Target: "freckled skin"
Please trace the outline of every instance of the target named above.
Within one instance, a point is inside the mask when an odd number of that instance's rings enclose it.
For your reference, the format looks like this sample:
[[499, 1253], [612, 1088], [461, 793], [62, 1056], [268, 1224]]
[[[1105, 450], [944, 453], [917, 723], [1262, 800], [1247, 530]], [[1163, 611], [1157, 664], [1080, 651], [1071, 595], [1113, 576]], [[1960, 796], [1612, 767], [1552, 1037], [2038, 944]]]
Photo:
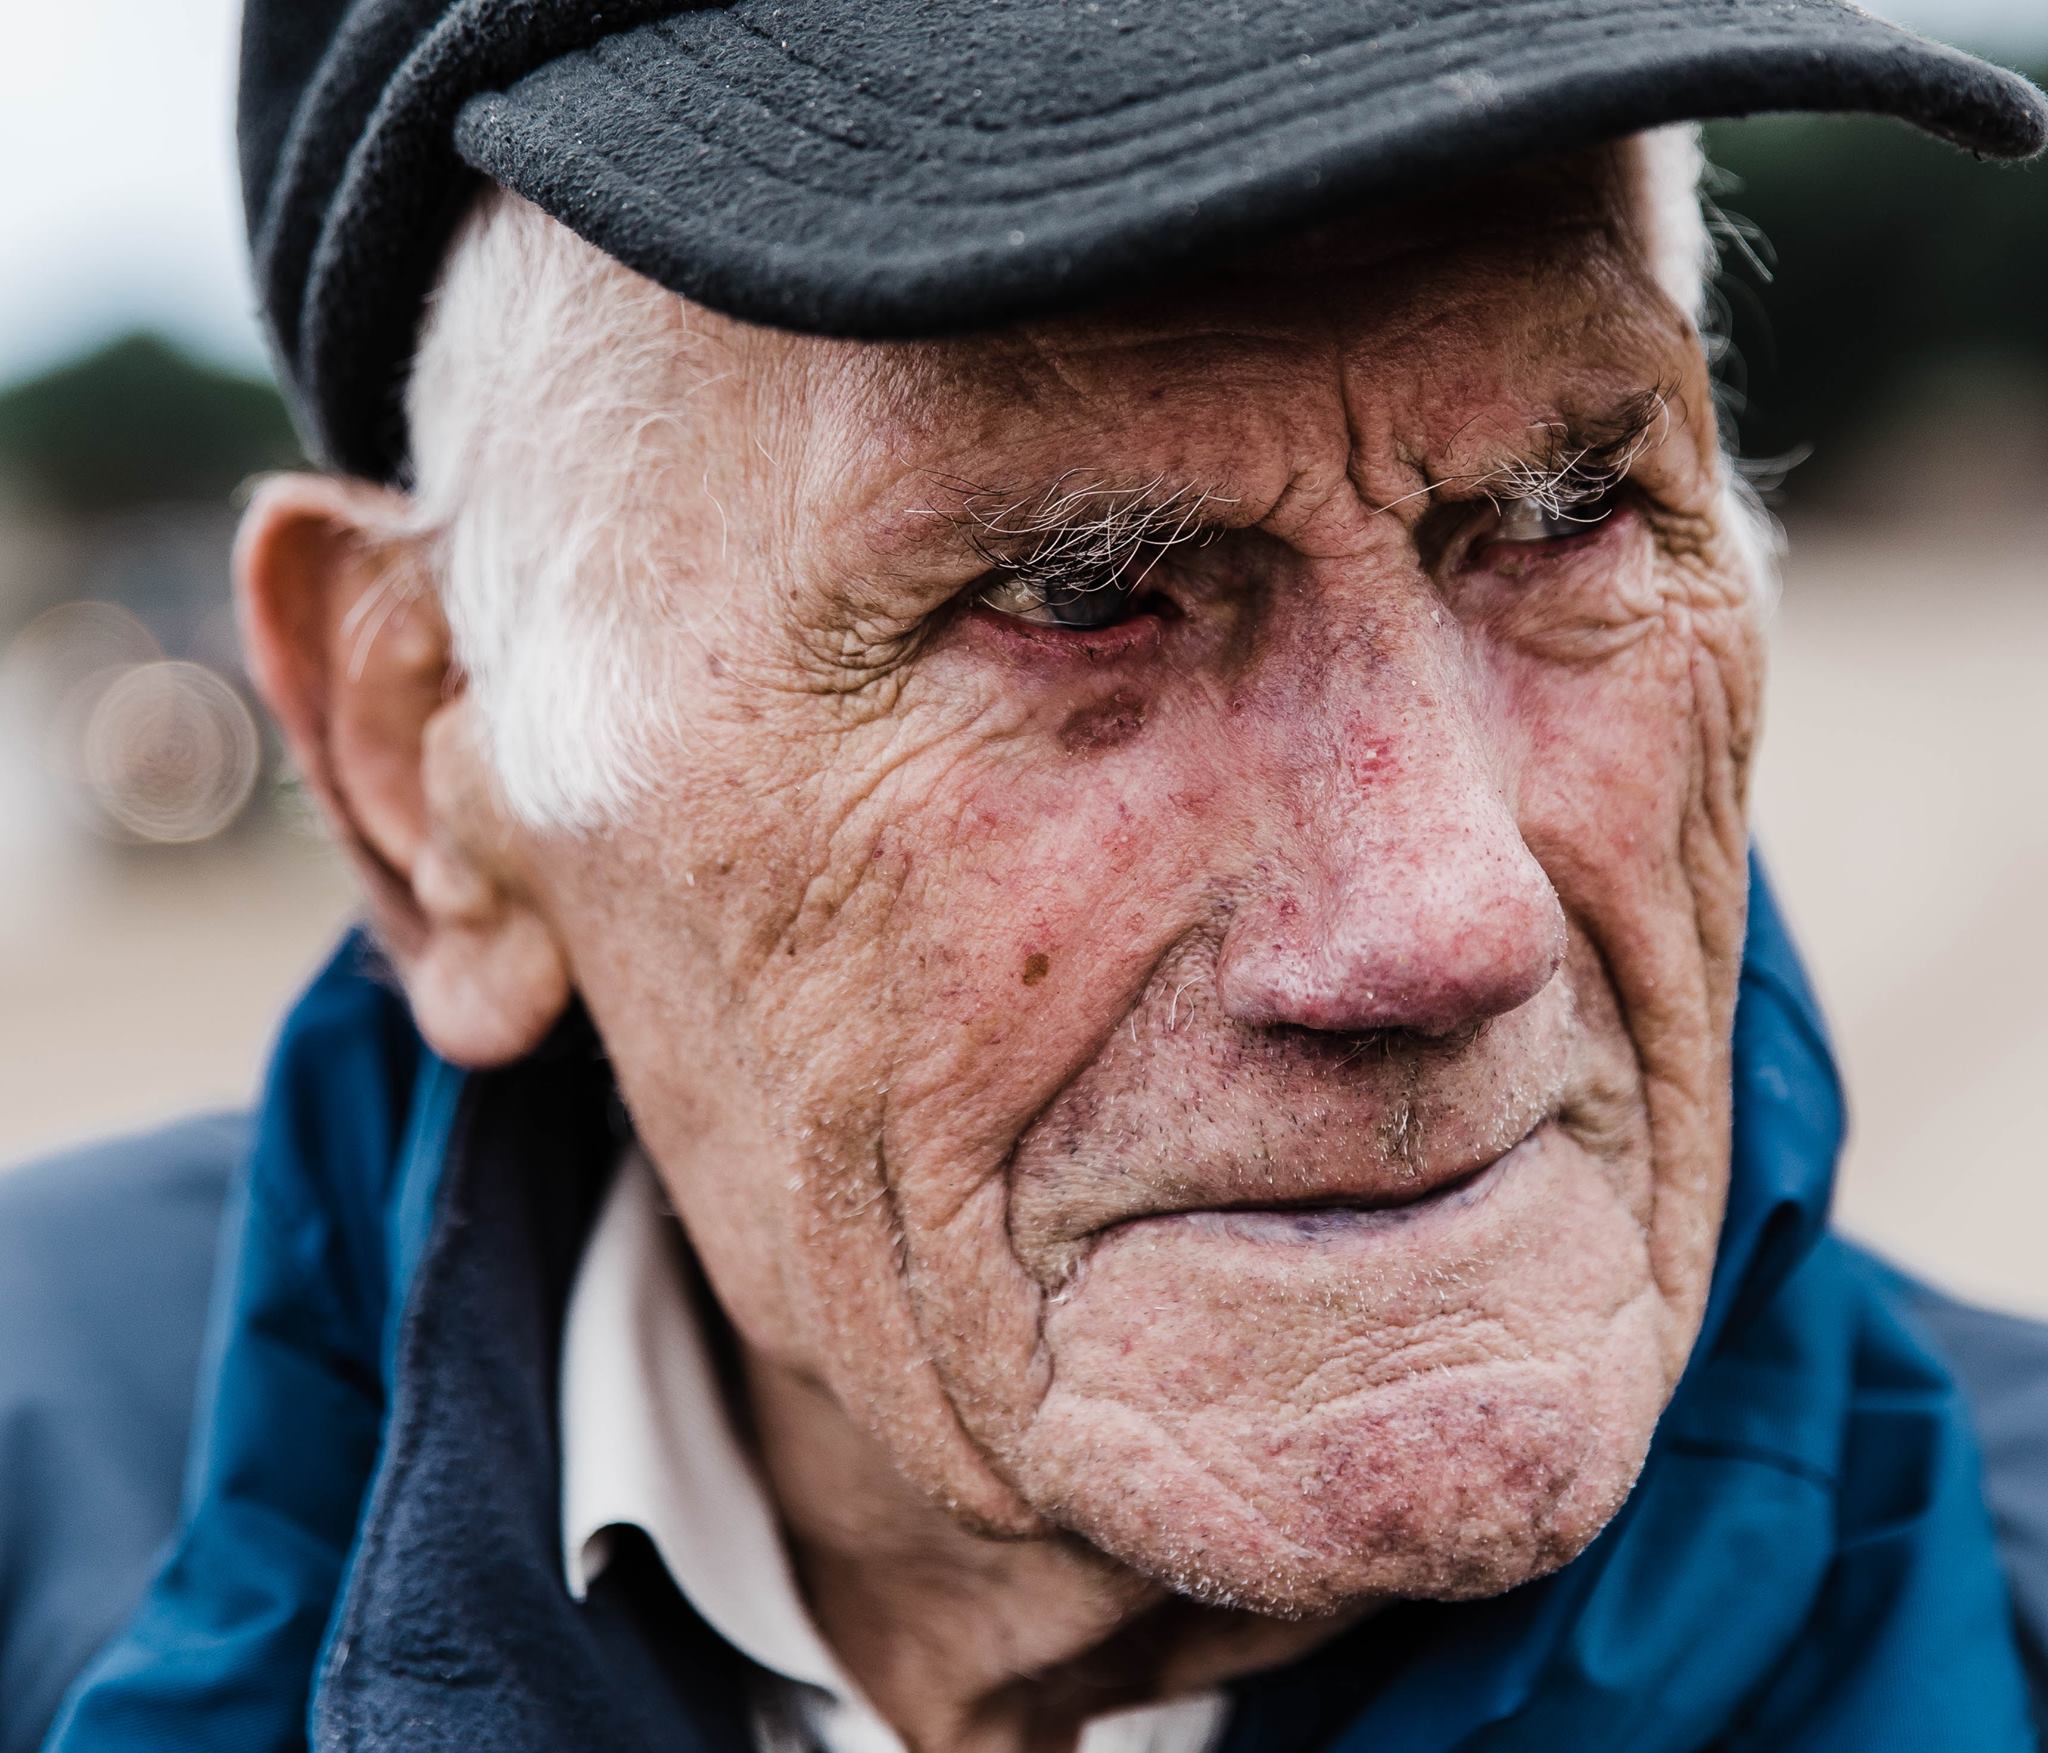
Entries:
[[1087, 705], [1074, 712], [1060, 731], [1060, 746], [1071, 754], [1088, 754], [1109, 750], [1138, 736], [1144, 729], [1147, 711], [1146, 700], [1136, 692], [1126, 690], [1115, 693], [1107, 700]]
[[[673, 620], [648, 625], [677, 725], [656, 790], [615, 829], [522, 842], [528, 878], [607, 1044], [637, 1124], [741, 1341], [768, 1465], [824, 1628], [898, 1725], [932, 1726], [920, 1745], [1015, 1744], [1002, 1676], [1059, 1673], [1143, 1620], [1180, 1627], [1160, 1673], [1183, 1685], [1298, 1650], [1376, 1599], [1497, 1593], [1574, 1557], [1623, 1502], [1698, 1330], [1727, 1179], [1729, 1043], [1745, 901], [1744, 790], [1762, 667], [1749, 582], [1724, 515], [1711, 402], [1696, 334], [1648, 278], [1617, 154], [1599, 154], [1252, 252], [1204, 280], [1105, 311], [957, 342], [878, 347], [793, 339], [699, 318], [719, 363], [661, 443]], [[935, 507], [948, 479], [1002, 486], [1077, 468], [1210, 484], [1230, 529], [1158, 568], [1173, 613], [1093, 636], [1022, 626], [972, 604], [983, 562]], [[1545, 423], [1599, 412], [1650, 387], [1670, 405], [1623, 513], [1554, 554], [1490, 556], [1437, 527], [1484, 515], [1480, 476]], [[1393, 1207], [1454, 1186], [1407, 1214], [1273, 1216], [1299, 1204]]]

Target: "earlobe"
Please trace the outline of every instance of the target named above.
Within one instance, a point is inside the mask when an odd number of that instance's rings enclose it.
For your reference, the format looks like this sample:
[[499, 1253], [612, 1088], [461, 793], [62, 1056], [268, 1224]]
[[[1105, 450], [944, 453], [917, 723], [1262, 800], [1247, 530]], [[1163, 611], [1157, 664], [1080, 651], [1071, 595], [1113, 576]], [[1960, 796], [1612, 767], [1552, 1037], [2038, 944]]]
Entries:
[[367, 483], [294, 475], [265, 483], [246, 515], [235, 561], [238, 603], [251, 673], [284, 733], [300, 771], [363, 880], [375, 929], [405, 983], [420, 1029], [443, 1057], [476, 1067], [506, 1063], [537, 1047], [570, 1001], [567, 963], [521, 869], [524, 840], [501, 808], [435, 592], [429, 555], [403, 496]]
[[546, 912], [538, 905], [517, 852], [524, 836], [510, 818], [497, 791], [472, 700], [452, 699], [429, 719], [421, 739], [421, 778], [429, 829], [411, 864], [412, 895], [426, 929], [404, 975], [421, 1029], [444, 1058], [479, 1069], [509, 1063], [536, 1049], [568, 1007], [573, 992], [567, 960]]
[[431, 932], [403, 970], [403, 979], [421, 1032], [442, 1058], [477, 1070], [511, 1064], [536, 1049], [566, 1011], [571, 995], [566, 964], [547, 925], [528, 909], [508, 911], [487, 929], [447, 929]]

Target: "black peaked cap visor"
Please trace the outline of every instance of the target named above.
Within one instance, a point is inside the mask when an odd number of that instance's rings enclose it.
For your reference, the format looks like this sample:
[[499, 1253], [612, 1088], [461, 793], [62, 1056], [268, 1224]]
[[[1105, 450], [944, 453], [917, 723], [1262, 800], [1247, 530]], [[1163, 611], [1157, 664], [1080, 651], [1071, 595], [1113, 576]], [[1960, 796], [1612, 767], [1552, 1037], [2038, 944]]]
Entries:
[[[1674, 122], [1776, 111], [1870, 112], [1898, 117], [1984, 156], [2027, 158], [2048, 141], [2048, 104], [2027, 81], [1830, 0], [739, 0], [621, 24], [460, 105], [453, 142], [466, 163], [532, 201], [605, 252], [680, 294], [747, 321], [860, 339], [930, 336], [1048, 312], [1153, 276], [1208, 250], [1374, 198], [1423, 191], [1518, 156], [1552, 153]], [[344, 319], [302, 351], [300, 389], [336, 459], [376, 474], [392, 472], [395, 386], [376, 382]], [[305, 309], [346, 310], [308, 285]]]
[[1561, 150], [1672, 121], [1774, 110], [1857, 110], [1893, 114], [1988, 155], [2027, 155], [2042, 144], [2041, 102], [2024, 82], [1828, 0], [1545, 0], [1177, 6], [1165, 0], [1046, 3], [787, 0], [670, 17], [602, 41], [464, 109], [456, 136], [462, 156], [614, 256], [672, 289], [737, 317], [813, 332], [868, 338], [916, 337], [1044, 312], [1254, 231], [1306, 220], [1348, 202], [1413, 190], [1515, 155]]

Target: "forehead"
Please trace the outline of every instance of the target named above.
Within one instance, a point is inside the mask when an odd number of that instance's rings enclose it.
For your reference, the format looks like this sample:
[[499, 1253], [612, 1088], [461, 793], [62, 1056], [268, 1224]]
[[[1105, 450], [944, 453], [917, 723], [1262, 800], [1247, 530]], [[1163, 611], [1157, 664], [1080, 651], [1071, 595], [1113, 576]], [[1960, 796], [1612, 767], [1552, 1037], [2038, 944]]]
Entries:
[[786, 389], [809, 410], [901, 457], [997, 437], [1025, 422], [1079, 434], [1147, 419], [1146, 410], [1244, 412], [1248, 398], [1269, 404], [1335, 372], [1378, 399], [1413, 403], [1409, 417], [1523, 387], [1539, 401], [1572, 398], [1558, 377], [1589, 379], [1588, 398], [1670, 378], [1672, 349], [1690, 339], [1690, 324], [1655, 281], [1650, 233], [1661, 217], [1649, 211], [1623, 146], [1513, 169], [1427, 200], [1354, 212], [1313, 229], [1276, 236], [1081, 312], [958, 339], [904, 344], [847, 344], [753, 332], [746, 337], [747, 376], [772, 397]]
[[[611, 262], [526, 204], [507, 200], [465, 247], [421, 357], [416, 415], [448, 403], [445, 450], [495, 457], [514, 474], [531, 475], [532, 443], [499, 458], [505, 439], [551, 425], [555, 458], [607, 476], [621, 458], [659, 469], [671, 449], [692, 471], [763, 458], [791, 505], [888, 495], [889, 484], [936, 473], [990, 479], [1040, 467], [1140, 467], [1236, 478], [1218, 458], [1256, 455], [1270, 474], [1313, 445], [1328, 455], [1349, 421], [1371, 420], [1383, 454], [1421, 468], [1464, 439], [1598, 415], [1653, 388], [1704, 406], [1704, 365], [1690, 318], [1670, 296], [1692, 258], [1681, 227], [1699, 227], [1688, 176], [1652, 174], [1678, 163], [1643, 140], [1513, 168], [1400, 206], [1373, 206], [1162, 275], [1126, 295], [1074, 314], [951, 339], [897, 343], [845, 342], [752, 327], [679, 299]], [[471, 380], [498, 386], [502, 417], [465, 428], [485, 402], [450, 392]]]

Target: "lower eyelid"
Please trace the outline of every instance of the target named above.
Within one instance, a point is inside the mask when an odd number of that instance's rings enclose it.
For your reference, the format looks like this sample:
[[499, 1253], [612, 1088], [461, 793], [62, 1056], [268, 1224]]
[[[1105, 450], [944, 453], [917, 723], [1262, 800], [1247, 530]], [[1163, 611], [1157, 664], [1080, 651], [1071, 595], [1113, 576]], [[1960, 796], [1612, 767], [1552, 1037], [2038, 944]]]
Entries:
[[1166, 629], [1164, 617], [1141, 612], [1096, 628], [1071, 628], [1033, 621], [986, 607], [975, 602], [966, 624], [980, 627], [980, 637], [994, 641], [997, 649], [1037, 664], [1063, 665], [1074, 660], [1084, 664], [1143, 659], [1158, 647]]

